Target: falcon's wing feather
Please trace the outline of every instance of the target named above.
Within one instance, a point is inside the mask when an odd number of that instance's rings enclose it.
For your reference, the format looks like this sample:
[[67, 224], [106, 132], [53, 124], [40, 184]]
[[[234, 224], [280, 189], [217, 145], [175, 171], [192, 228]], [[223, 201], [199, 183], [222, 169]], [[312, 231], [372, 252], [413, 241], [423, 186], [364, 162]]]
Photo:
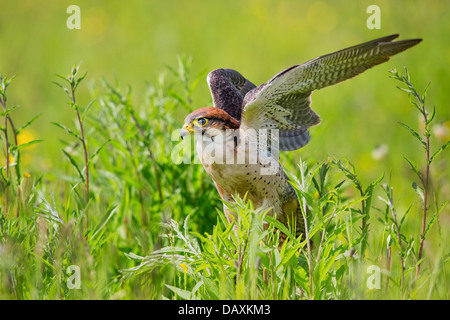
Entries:
[[237, 71], [230, 69], [217, 69], [210, 72], [207, 77], [208, 86], [209, 86], [213, 100], [214, 107], [216, 107], [224, 110], [234, 118], [240, 122], [241, 117], [243, 98], [248, 92], [256, 87], [255, 85], [245, 78]]
[[419, 43], [421, 39], [406, 40], [391, 42], [399, 35], [391, 35], [351, 47], [313, 59], [303, 64], [293, 66], [282, 71], [273, 77], [269, 81], [247, 93], [244, 99], [241, 123], [242, 128], [265, 129], [279, 129], [280, 150], [296, 150], [307, 144], [310, 138], [307, 128], [321, 123], [319, 115], [310, 108], [311, 103], [310, 96], [314, 90], [333, 85], [353, 77], [378, 64], [388, 61], [391, 56], [403, 51]]

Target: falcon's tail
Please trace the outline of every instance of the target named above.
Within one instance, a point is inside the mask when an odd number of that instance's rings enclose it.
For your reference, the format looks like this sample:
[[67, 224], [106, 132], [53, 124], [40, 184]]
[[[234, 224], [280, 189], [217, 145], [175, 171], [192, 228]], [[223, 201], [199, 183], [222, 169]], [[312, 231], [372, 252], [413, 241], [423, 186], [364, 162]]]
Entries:
[[279, 134], [279, 150], [284, 151], [291, 151], [299, 149], [303, 147], [310, 141], [311, 137], [307, 129], [303, 127], [302, 129], [293, 131], [281, 131]]

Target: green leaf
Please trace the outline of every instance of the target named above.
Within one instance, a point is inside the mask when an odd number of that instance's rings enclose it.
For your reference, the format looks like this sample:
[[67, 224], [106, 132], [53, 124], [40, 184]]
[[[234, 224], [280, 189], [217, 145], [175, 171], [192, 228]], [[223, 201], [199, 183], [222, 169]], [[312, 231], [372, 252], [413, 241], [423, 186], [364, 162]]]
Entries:
[[8, 187], [9, 183], [9, 179], [6, 176], [4, 170], [5, 172], [5, 167], [1, 167], [0, 169], [0, 173], [2, 178], [5, 182], [5, 183]]
[[373, 191], [376, 186], [382, 181], [385, 175], [384, 172], [378, 179], [368, 186], [364, 192], [364, 195], [367, 197], [365, 203], [366, 214], [369, 214], [371, 208], [371, 204], [373, 195]]
[[74, 132], [69, 128], [62, 124], [54, 122], [52, 122], [50, 123], [62, 129], [80, 141], [82, 141], [81, 136]]
[[290, 232], [286, 226], [277, 220], [270, 216], [266, 215], [265, 217], [265, 221], [266, 220], [276, 228], [286, 235], [293, 241], [297, 240], [296, 239], [296, 237]]
[[40, 261], [40, 262], [45, 264], [48, 268], [54, 271], [56, 270], [54, 266], [46, 259], [45, 259], [41, 256], [40, 256], [35, 253], [31, 251], [27, 252], [34, 256], [36, 260]]
[[414, 101], [410, 100], [410, 103], [414, 105], [419, 112], [423, 115], [425, 115], [424, 112], [423, 108], [422, 110], [422, 105], [418, 105], [420, 104]]
[[186, 108], [186, 110], [191, 111], [192, 111], [190, 106], [183, 97], [174, 91], [169, 91], [169, 95], [174, 98], [179, 102], [183, 105], [182, 106]]
[[421, 181], [422, 181], [422, 175], [418, 168], [417, 169], [417, 165], [411, 160], [405, 157], [404, 158], [408, 163], [413, 171], [414, 171]]
[[[12, 78], [4, 77], [1, 74], [0, 77], [0, 95], [4, 96], [6, 91], [6, 89], [9, 85], [12, 80], [16, 77], [15, 74]], [[5, 99], [4, 101], [6, 101]]]
[[422, 189], [418, 186], [416, 182], [413, 182], [412, 186], [413, 188], [422, 200], [423, 203], [424, 200], [424, 193]]
[[422, 99], [422, 103], [425, 103], [427, 92], [431, 84], [431, 80], [427, 85], [424, 90], [424, 92], [421, 98]]
[[204, 69], [198, 73], [195, 79], [194, 79], [189, 87], [189, 92], [195, 91], [194, 90], [200, 81], [202, 81], [204, 77], [208, 71], [208, 69]]
[[96, 99], [93, 100], [89, 102], [89, 103], [84, 110], [81, 117], [82, 121], [84, 121], [86, 117], [88, 112], [96, 100]]
[[71, 94], [68, 88], [57, 82], [53, 81], [52, 83], [58, 86], [62, 89], [63, 89], [66, 94], [67, 94], [70, 99], [72, 98]]
[[328, 258], [326, 262], [321, 271], [321, 277], [325, 276], [328, 272], [329, 270], [336, 260], [338, 256], [341, 252], [340, 250], [336, 250], [338, 251], [334, 253], [332, 257]]
[[401, 122], [398, 122], [398, 124], [399, 124], [405, 128], [417, 139], [421, 142], [424, 148], [426, 148], [426, 143], [418, 133], [413, 129], [407, 125]]
[[[194, 231], [190, 231], [189, 233], [199, 239], [200, 239], [201, 242], [206, 242], [209, 240], [206, 237], [199, 233]], [[232, 225], [234, 226], [234, 222]]]
[[100, 147], [95, 150], [95, 151], [90, 157], [88, 161], [89, 164], [99, 153], [111, 140], [112, 139], [109, 139], [103, 143]]
[[63, 149], [61, 149], [62, 151], [66, 156], [69, 160], [72, 165], [76, 170], [78, 174], [84, 183], [84, 177], [78, 166], [72, 156], [67, 152]]
[[103, 220], [96, 229], [96, 230], [92, 236], [91, 235], [90, 240], [93, 240], [101, 230], [102, 229], [104, 228], [107, 223], [114, 214], [117, 211], [115, 210], [119, 207], [117, 205], [113, 205], [106, 213]]
[[190, 292], [186, 290], [176, 287], [166, 284], [165, 285], [165, 286], [176, 294], [183, 299], [187, 300], [191, 300], [196, 299], [195, 295], [194, 295]]
[[404, 68], [406, 76], [403, 78], [409, 82], [410, 81], [410, 77], [408, 69], [406, 67], [405, 65]]
[[215, 283], [214, 282], [214, 281], [206, 277], [204, 277], [203, 280], [205, 287], [206, 290], [210, 296], [212, 300], [219, 300], [220, 298], [220, 293], [219, 289]]
[[33, 123], [43, 115], [43, 113], [41, 113], [39, 114], [34, 117], [29, 121], [25, 124], [16, 130], [16, 133], [17, 135], [22, 131]]
[[196, 282], [198, 283], [194, 286], [192, 290], [192, 294], [193, 294], [198, 291], [199, 288], [204, 284], [202, 280], [198, 282]]
[[435, 111], [435, 106], [433, 106], [433, 109], [431, 114], [428, 118], [426, 124], [427, 126], [431, 123], [435, 116], [436, 110]]
[[407, 92], [409, 94], [414, 94], [412, 91], [401, 87], [397, 86], [397, 90], [398, 89], [402, 91]]
[[11, 112], [16, 109], [20, 107], [18, 106], [14, 106], [7, 108], [7, 110], [3, 112], [0, 112], [1, 117], [2, 116], [6, 116]]
[[[285, 264], [291, 259], [293, 255], [297, 253], [299, 249], [305, 245], [305, 242], [301, 242], [290, 248], [289, 249], [282, 257], [281, 263], [278, 265], [277, 269], [281, 266]], [[288, 242], [285, 241], [283, 245]]]
[[24, 143], [20, 145], [14, 146], [12, 149], [11, 147], [11, 151], [19, 150], [29, 146], [43, 141], [44, 140], [33, 140], [31, 141], [30, 141], [26, 143]]
[[74, 91], [82, 80], [83, 81], [87, 74], [87, 72], [85, 72], [81, 77], [77, 79], [74, 85]]
[[431, 163], [437, 155], [438, 155], [450, 145], [450, 141], [448, 141], [438, 149], [430, 158], [429, 163]]
[[436, 214], [431, 218], [426, 227], [425, 231], [423, 235], [423, 238], [425, 238], [427, 234], [439, 216], [443, 210], [444, 206], [449, 202], [447, 201], [443, 203]]
[[401, 229], [401, 227], [405, 219], [411, 210], [411, 209], [413, 205], [412, 203], [405, 212], [401, 219], [399, 223], [399, 229]]
[[68, 77], [63, 76], [59, 74], [56, 74], [56, 76], [68, 82], [69, 84], [70, 82], [70, 81]]

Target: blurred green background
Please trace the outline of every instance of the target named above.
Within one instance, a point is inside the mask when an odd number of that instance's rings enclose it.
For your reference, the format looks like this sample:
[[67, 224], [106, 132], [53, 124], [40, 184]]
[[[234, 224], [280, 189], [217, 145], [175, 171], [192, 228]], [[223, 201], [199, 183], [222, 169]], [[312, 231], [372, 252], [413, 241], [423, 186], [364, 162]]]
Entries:
[[[191, 55], [193, 59], [193, 74], [221, 67], [236, 69], [257, 85], [266, 81], [280, 70], [330, 52], [386, 35], [399, 33], [401, 39], [424, 38], [420, 45], [396, 56], [390, 61], [340, 85], [316, 92], [313, 96], [313, 107], [323, 118], [322, 124], [311, 130], [313, 139], [308, 146], [296, 152], [294, 158], [308, 157], [322, 161], [329, 156], [346, 157], [354, 163], [363, 181], [368, 181], [392, 170], [394, 177], [413, 176], [402, 157], [406, 156], [420, 163], [423, 156], [419, 146], [397, 122], [401, 121], [415, 127], [419, 126], [419, 119], [404, 94], [395, 88], [397, 83], [389, 78], [388, 70], [408, 66], [415, 87], [423, 88], [431, 81], [427, 102], [429, 106], [436, 105], [437, 115], [434, 142], [441, 144], [449, 139], [450, 99], [449, 84], [450, 64], [450, 21], [449, 16], [450, 1], [277, 1], [273, 0], [233, 1], [176, 0], [154, 1], [77, 1], [1, 0], [0, 13], [0, 73], [7, 76], [17, 76], [9, 90], [9, 104], [21, 106], [12, 115], [19, 126], [38, 113], [44, 113], [28, 132], [32, 137], [46, 141], [26, 151], [28, 158], [24, 155], [24, 170], [32, 172], [49, 171], [59, 161], [63, 161], [59, 139], [61, 130], [49, 124], [53, 121], [67, 123], [73, 120], [72, 110], [67, 106], [65, 94], [52, 83], [57, 73], [66, 74], [74, 64], [81, 62], [81, 72], [88, 71], [89, 86], [84, 85], [78, 91], [80, 105], [86, 105], [94, 95], [95, 82], [104, 77], [111, 80], [117, 78], [123, 87], [130, 85], [133, 89], [132, 96], [137, 105], [143, 100], [146, 83], [154, 83], [160, 73], [168, 71], [166, 65], [176, 66], [178, 55]], [[377, 4], [381, 9], [381, 30], [369, 30], [366, 25], [368, 5]], [[65, 26], [69, 15], [65, 10], [74, 3], [81, 8], [81, 30], [70, 30]], [[212, 104], [206, 81], [201, 81], [194, 93], [194, 105], [201, 107]], [[400, 194], [414, 195], [409, 178], [400, 188]], [[446, 160], [435, 168], [441, 175], [448, 169]], [[188, 111], [180, 107], [180, 125]], [[448, 152], [443, 152], [442, 159], [448, 159]], [[449, 190], [444, 190], [444, 196], [449, 194]]]

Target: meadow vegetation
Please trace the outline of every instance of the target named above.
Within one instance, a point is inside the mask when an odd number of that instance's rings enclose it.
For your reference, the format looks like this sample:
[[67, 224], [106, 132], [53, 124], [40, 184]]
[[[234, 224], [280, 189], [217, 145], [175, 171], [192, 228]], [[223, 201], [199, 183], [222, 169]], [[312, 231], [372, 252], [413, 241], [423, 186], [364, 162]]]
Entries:
[[[65, 108], [74, 116], [70, 125], [56, 122], [42, 124], [58, 127], [61, 146], [57, 164], [45, 172], [27, 172], [21, 164], [29, 148], [39, 148], [43, 141], [33, 138], [22, 141], [18, 138], [42, 121], [39, 113], [25, 120], [15, 118], [14, 95], [9, 94], [10, 87], [16, 85], [14, 78], [1, 77], [1, 141], [6, 160], [1, 167], [0, 220], [0, 299], [448, 299], [450, 293], [448, 200], [450, 184], [448, 178], [448, 140], [441, 143], [431, 131], [432, 125], [439, 121], [441, 106], [427, 106], [426, 94], [435, 85], [418, 90], [406, 69], [386, 75], [386, 81], [406, 92], [402, 99], [411, 101], [411, 110], [421, 117], [420, 125], [398, 122], [412, 135], [404, 141], [414, 153], [414, 157], [392, 150], [390, 156], [400, 158], [406, 170], [401, 178], [390, 170], [379, 171], [375, 180], [360, 179], [358, 162], [332, 156], [319, 160], [306, 154], [282, 153], [281, 158], [303, 207], [308, 209], [306, 239], [297, 238], [285, 227], [243, 199], [229, 204], [236, 214], [237, 220], [230, 224], [222, 211], [222, 203], [212, 182], [199, 164], [174, 164], [172, 151], [180, 141], [176, 131], [181, 127], [179, 113], [187, 114], [194, 109], [193, 97], [206, 72], [193, 73], [190, 57], [180, 57], [176, 66], [170, 67], [146, 88], [138, 105], [132, 100], [132, 88], [121, 85], [117, 79], [97, 79], [91, 88], [92, 100], [85, 104], [78, 103], [77, 92], [86, 89], [88, 76], [80, 65], [74, 66], [67, 75], [54, 75], [55, 90], [67, 95]], [[395, 191], [406, 184], [414, 191], [417, 197], [407, 197]], [[73, 266], [79, 267], [81, 286], [74, 289]], [[279, 230], [289, 237], [278, 249]], [[313, 139], [306, 148], [315, 148]]]
[[[69, 2], [61, 1], [3, 1], [0, 11], [0, 263], [0, 299], [410, 299], [450, 299], [450, 277], [449, 256], [450, 179], [448, 142], [450, 138], [449, 77], [450, 72], [449, 17], [450, 1], [377, 1], [381, 14], [381, 29], [367, 29], [368, 8], [374, 1], [243, 0], [133, 1], [108, 0], [107, 4], [86, 0], [70, 1], [81, 8], [81, 30], [67, 28]], [[349, 46], [398, 32], [401, 39], [423, 38], [420, 44], [349, 81], [313, 93], [312, 108], [322, 117], [322, 123], [310, 130], [312, 138], [308, 145], [296, 152], [280, 152], [280, 162], [287, 171], [304, 207], [309, 209], [306, 242], [294, 237], [288, 230], [241, 198], [231, 205], [238, 218], [231, 225], [224, 216], [221, 201], [213, 183], [200, 164], [183, 164], [178, 150], [191, 139], [180, 140], [178, 132], [186, 115], [198, 108], [213, 105], [205, 79], [208, 71], [218, 68], [234, 68], [258, 86], [283, 69]], [[278, 229], [287, 234], [289, 240], [278, 249]]]

